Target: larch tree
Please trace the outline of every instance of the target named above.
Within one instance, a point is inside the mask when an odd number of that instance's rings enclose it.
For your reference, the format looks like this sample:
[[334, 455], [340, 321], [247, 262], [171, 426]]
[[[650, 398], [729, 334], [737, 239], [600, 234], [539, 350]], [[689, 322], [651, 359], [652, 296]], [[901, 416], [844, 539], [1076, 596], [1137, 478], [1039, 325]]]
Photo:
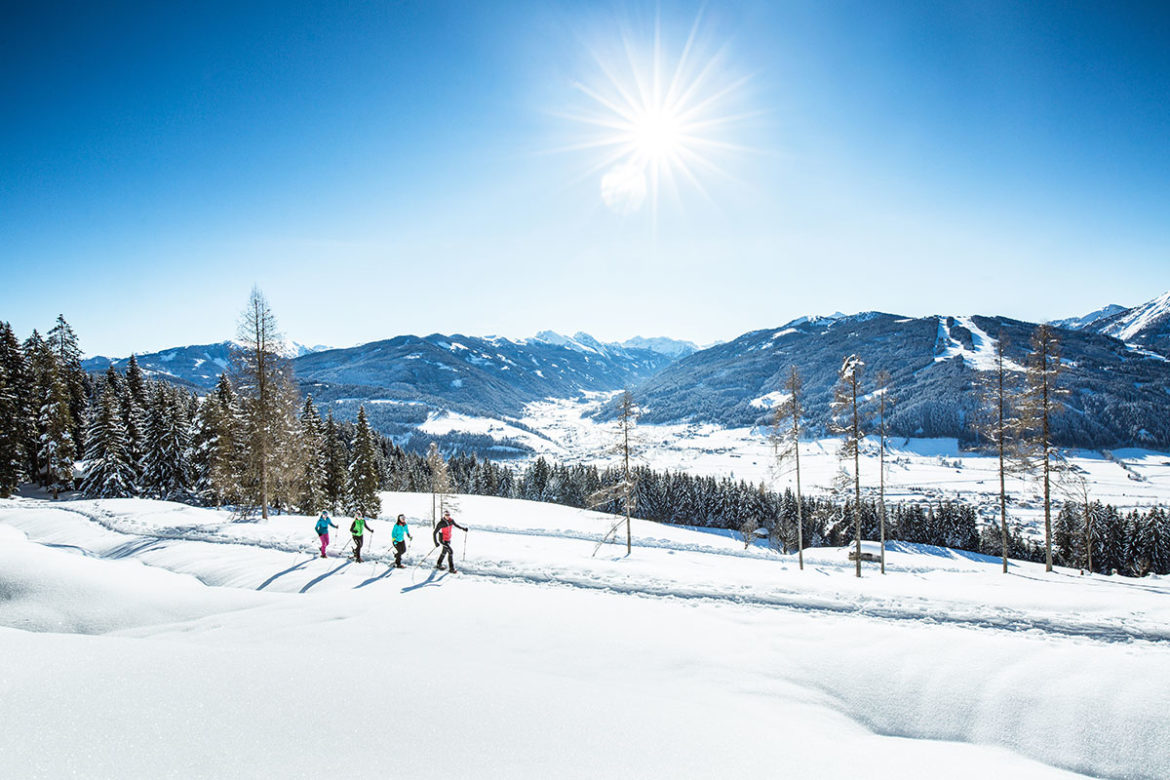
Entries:
[[260, 509], [262, 518], [267, 520], [278, 468], [281, 462], [278, 450], [286, 441], [286, 433], [296, 425], [289, 417], [295, 414], [295, 404], [290, 410], [285, 386], [293, 383], [291, 365], [280, 353], [280, 337], [275, 317], [265, 297], [258, 288], [253, 288], [239, 324], [237, 346], [232, 353], [233, 370], [237, 380], [237, 391], [243, 398], [242, 408], [245, 427], [244, 492], [249, 502]]
[[439, 519], [443, 513], [454, 508], [453, 484], [446, 461], [439, 450], [437, 443], [431, 441], [426, 456], [426, 463], [432, 496], [432, 529], [436, 526]]
[[[618, 400], [616, 424], [616, 441], [611, 451], [619, 457], [621, 480], [593, 492], [588, 498], [588, 506], [595, 508], [618, 502], [624, 515], [627, 543], [627, 555], [632, 553], [632, 541], [631, 518], [636, 507], [637, 495], [637, 477], [632, 465], [636, 440], [635, 431], [639, 410], [629, 389], [623, 391]], [[616, 531], [617, 523], [606, 537]]]
[[832, 416], [829, 427], [830, 433], [843, 437], [838, 456], [844, 464], [852, 461], [853, 470], [852, 479], [854, 491], [853, 511], [854, 515], [856, 576], [862, 577], [861, 528], [861, 515], [862, 511], [859, 462], [861, 442], [865, 434], [859, 402], [862, 395], [861, 386], [864, 363], [856, 354], [845, 358], [839, 371], [832, 404]]
[[1052, 484], [1059, 467], [1059, 452], [1053, 440], [1052, 429], [1053, 418], [1063, 409], [1059, 399], [1067, 393], [1058, 385], [1061, 369], [1060, 348], [1056, 329], [1047, 324], [1040, 324], [1033, 333], [1026, 368], [1024, 393], [1021, 399], [1019, 411], [1021, 438], [1025, 460], [1030, 470], [1038, 472], [1042, 481], [1045, 521], [1045, 557], [1046, 571], [1053, 571], [1052, 541]]
[[1017, 377], [1007, 357], [1008, 340], [1005, 334], [1000, 331], [995, 343], [991, 370], [980, 374], [981, 409], [977, 424], [977, 431], [980, 437], [992, 447], [997, 457], [999, 487], [1000, 533], [1002, 553], [1002, 572], [1008, 573], [1009, 538], [1007, 519], [1007, 502], [1006, 479], [1008, 474], [1017, 471], [1016, 467], [1020, 460], [1016, 435], [1019, 428], [1019, 420], [1016, 414], [1016, 402], [1019, 392]]
[[800, 439], [803, 427], [803, 412], [801, 404], [802, 380], [796, 367], [791, 365], [789, 375], [784, 385], [785, 397], [774, 409], [770, 436], [773, 449], [775, 467], [778, 475], [791, 462], [794, 468], [796, 495], [796, 541], [799, 568], [803, 571], [803, 517], [800, 460]]
[[895, 400], [890, 391], [892, 384], [892, 375], [884, 369], [877, 372], [875, 379], [876, 404], [877, 410], [876, 431], [879, 437], [879, 517], [880, 539], [880, 572], [885, 575], [885, 554], [887, 511], [885, 496], [887, 427], [888, 415], [893, 406]]

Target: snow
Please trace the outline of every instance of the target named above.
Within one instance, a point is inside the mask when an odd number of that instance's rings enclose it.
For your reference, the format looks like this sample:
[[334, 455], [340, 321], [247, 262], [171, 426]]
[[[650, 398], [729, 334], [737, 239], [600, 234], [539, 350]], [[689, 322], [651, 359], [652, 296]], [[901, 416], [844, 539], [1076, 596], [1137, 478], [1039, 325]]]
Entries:
[[1006, 577], [993, 559], [914, 545], [892, 546], [885, 578], [870, 563], [858, 581], [844, 549], [807, 550], [805, 572], [788, 556], [720, 534], [635, 521], [635, 551], [596, 543], [613, 524], [610, 516], [529, 502], [462, 496], [457, 516], [473, 530], [455, 543], [462, 573], [446, 576], [414, 563], [426, 553], [430, 495], [383, 494], [384, 515], [407, 514], [416, 538], [404, 570], [386, 566], [383, 522], [373, 521], [373, 554], [365, 564], [314, 557], [313, 517], [278, 516], [265, 523], [233, 523], [226, 512], [137, 499], [61, 502], [0, 500], [0, 636], [8, 672], [0, 677], [0, 773], [8, 776], [211, 777], [233, 776], [572, 777], [775, 777], [856, 777], [859, 759], [868, 778], [1065, 777], [1070, 771], [1102, 776], [1170, 776], [1170, 727], [1162, 711], [1170, 695], [1170, 580], [1090, 577], [1018, 563]]
[[[961, 356], [965, 363], [974, 369], [981, 371], [994, 371], [996, 367], [995, 351], [998, 342], [975, 324], [971, 316], [954, 317], [955, 323], [971, 332], [974, 349], [967, 349], [965, 345], [953, 338], [946, 317], [938, 317], [938, 339], [947, 346], [935, 357], [935, 362], [941, 362]], [[1004, 363], [1006, 370], [1022, 373], [1026, 370], [1023, 366], [1005, 357]]]
[[[636, 462], [660, 470], [682, 470], [694, 475], [741, 478], [780, 490], [795, 487], [795, 474], [775, 475], [773, 453], [766, 430], [753, 428], [727, 428], [713, 424], [683, 423], [639, 426], [635, 429]], [[997, 461], [989, 455], [959, 450], [957, 439], [899, 438], [887, 440], [886, 494], [892, 501], [960, 499], [975, 504], [986, 518], [998, 517]], [[527, 435], [534, 454], [567, 463], [600, 463], [609, 458], [614, 439], [613, 423], [595, 421], [590, 415], [613, 397], [612, 393], [588, 393], [577, 399], [551, 399], [529, 405], [520, 422], [544, 436]], [[1146, 449], [1115, 450], [1113, 461], [1096, 452], [1076, 449], [1068, 454], [1072, 463], [1085, 470], [1095, 499], [1127, 510], [1170, 504], [1170, 454]], [[807, 494], [830, 493], [838, 470], [839, 439], [827, 438], [801, 441], [802, 484]], [[1040, 484], [1018, 477], [1009, 477], [1008, 488], [1017, 501], [1011, 512], [1011, 521], [1034, 525], [1042, 518]], [[861, 478], [863, 489], [875, 491], [879, 483], [878, 443], [872, 436], [862, 442]], [[1140, 483], [1129, 477], [1130, 473], [1142, 476]]]
[[751, 400], [748, 404], [754, 408], [765, 409], [771, 409], [785, 402], [791, 394], [780, 391], [774, 391]]
[[1114, 336], [1124, 341], [1129, 341], [1142, 333], [1145, 329], [1154, 325], [1162, 319], [1170, 315], [1170, 290], [1157, 298], [1133, 309], [1116, 321], [1111, 323], [1104, 331], [1106, 334]]

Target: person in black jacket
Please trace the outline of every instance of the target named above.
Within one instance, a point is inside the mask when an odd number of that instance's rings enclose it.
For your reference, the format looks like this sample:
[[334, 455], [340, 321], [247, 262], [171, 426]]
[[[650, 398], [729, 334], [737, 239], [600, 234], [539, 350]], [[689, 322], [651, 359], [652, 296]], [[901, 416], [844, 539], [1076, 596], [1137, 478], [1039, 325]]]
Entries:
[[469, 530], [465, 527], [460, 525], [451, 518], [449, 511], [444, 511], [443, 517], [434, 530], [433, 535], [434, 542], [436, 546], [442, 545], [443, 549], [440, 553], [436, 568], [442, 570], [444, 557], [447, 557], [450, 573], [456, 573], [453, 551], [450, 542], [453, 528], [458, 528], [466, 532]]

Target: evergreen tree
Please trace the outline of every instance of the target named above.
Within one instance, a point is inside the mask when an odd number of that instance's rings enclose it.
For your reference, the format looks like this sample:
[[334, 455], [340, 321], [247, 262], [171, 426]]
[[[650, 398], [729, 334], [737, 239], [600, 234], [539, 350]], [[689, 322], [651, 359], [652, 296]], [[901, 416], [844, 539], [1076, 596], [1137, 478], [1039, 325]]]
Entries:
[[137, 361], [136, 356], [132, 354], [127, 365], [125, 387], [122, 396], [122, 413], [127, 432], [130, 459], [138, 481], [142, 481], [145, 453], [145, 444], [146, 410], [148, 403], [148, 393], [146, 379]]
[[225, 373], [220, 376], [215, 389], [205, 402], [208, 431], [206, 450], [207, 477], [213, 502], [218, 506], [240, 501], [243, 466], [242, 454], [244, 431], [244, 425], [237, 398], [229, 376]]
[[370, 518], [377, 517], [381, 509], [381, 501], [378, 494], [379, 482], [379, 465], [377, 461], [377, 445], [375, 436], [369, 425], [362, 405], [359, 410], [354, 443], [354, 455], [350, 470], [350, 481], [349, 500], [351, 515]]
[[146, 495], [165, 500], [181, 500], [188, 497], [191, 485], [190, 470], [186, 458], [188, 450], [186, 407], [176, 396], [176, 391], [162, 382], [157, 382], [152, 393], [145, 434], [145, 457], [143, 467], [143, 490]]
[[301, 441], [304, 452], [302, 458], [303, 467], [300, 482], [300, 494], [298, 502], [301, 512], [310, 515], [320, 513], [327, 505], [326, 487], [327, 467], [327, 452], [324, 427], [310, 395], [305, 402], [301, 416]]
[[325, 443], [325, 469], [324, 489], [326, 505], [333, 511], [338, 511], [345, 506], [348, 483], [348, 457], [344, 440], [331, 410], [326, 419], [324, 435]]
[[[23, 445], [24, 435], [21, 425], [21, 418], [17, 389], [9, 375], [9, 370], [4, 360], [0, 359], [0, 498], [8, 498], [14, 493], [24, 475], [24, 456]], [[6, 323], [0, 323], [0, 327], [7, 327]], [[0, 333], [0, 342], [4, 338]]]
[[121, 403], [116, 387], [108, 383], [98, 403], [92, 404], [87, 432], [87, 449], [85, 455], [87, 470], [81, 489], [86, 496], [94, 498], [123, 497], [134, 495], [133, 470], [129, 461], [129, 447], [127, 434], [121, 418]]
[[70, 410], [68, 389], [60, 373], [55, 357], [50, 354], [42, 380], [43, 384], [38, 426], [40, 433], [38, 460], [41, 470], [39, 477], [42, 485], [51, 490], [54, 499], [58, 498], [60, 491], [73, 489], [73, 462], [76, 455], [75, 444], [72, 432], [72, 418]]
[[81, 351], [76, 334], [63, 317], [59, 315], [54, 326], [47, 334], [46, 343], [57, 359], [61, 379], [65, 386], [69, 402], [71, 435], [78, 448], [83, 447], [83, 422], [87, 405], [86, 374], [81, 365]]
[[10, 325], [0, 321], [0, 498], [10, 497], [21, 481], [27, 479], [30, 473], [30, 455], [28, 449], [33, 441], [34, 426], [30, 411], [29, 386], [24, 355]]

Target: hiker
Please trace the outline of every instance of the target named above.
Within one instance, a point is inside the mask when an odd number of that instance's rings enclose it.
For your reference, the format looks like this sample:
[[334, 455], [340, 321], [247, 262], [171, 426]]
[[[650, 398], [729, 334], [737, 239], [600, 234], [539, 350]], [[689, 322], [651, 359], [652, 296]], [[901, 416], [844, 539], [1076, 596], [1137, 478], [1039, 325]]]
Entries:
[[398, 568], [405, 568], [402, 562], [402, 557], [406, 550], [406, 539], [408, 538], [413, 542], [413, 537], [409, 532], [405, 516], [402, 514], [398, 514], [396, 523], [393, 527], [392, 532], [392, 539], [395, 550], [395, 558], [394, 565]]
[[363, 516], [359, 516], [354, 519], [350, 529], [354, 544], [354, 558], [357, 563], [362, 563], [361, 552], [365, 532], [374, 533], [373, 529], [368, 525], [368, 521]]
[[339, 527], [329, 518], [329, 511], [323, 511], [316, 524], [315, 529], [320, 539], [321, 553], [321, 558], [326, 558], [326, 549], [329, 543], [329, 527], [336, 529]]
[[450, 544], [453, 526], [467, 532], [467, 528], [460, 525], [451, 518], [449, 511], [444, 511], [443, 517], [434, 530], [433, 536], [436, 547], [442, 544], [443, 549], [440, 553], [436, 568], [442, 570], [444, 556], [447, 556], [450, 573], [456, 573], [453, 551]]

